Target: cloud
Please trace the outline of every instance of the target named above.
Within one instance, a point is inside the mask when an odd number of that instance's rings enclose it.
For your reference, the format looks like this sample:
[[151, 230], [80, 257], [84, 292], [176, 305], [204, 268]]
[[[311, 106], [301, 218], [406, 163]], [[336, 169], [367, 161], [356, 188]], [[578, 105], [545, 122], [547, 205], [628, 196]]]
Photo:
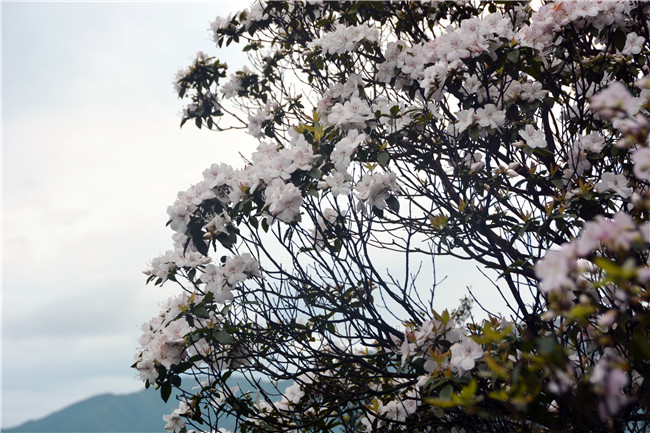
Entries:
[[[171, 247], [171, 232], [166, 227], [166, 207], [174, 201], [177, 192], [200, 180], [202, 171], [212, 163], [225, 160], [241, 165], [238, 151], [249, 154], [254, 140], [243, 134], [216, 134], [188, 127], [179, 130], [181, 106], [171, 87], [175, 71], [189, 63], [197, 50], [216, 52], [206, 30], [214, 16], [233, 8], [232, 4], [190, 4], [8, 3], [3, 5], [3, 243], [2, 298], [3, 427], [41, 416], [70, 403], [103, 392], [123, 392], [140, 388], [130, 368], [139, 333], [138, 327], [158, 312], [157, 302], [170, 296], [175, 290], [145, 286], [142, 271], [151, 258]], [[230, 65], [241, 63], [242, 57], [225, 54]]]

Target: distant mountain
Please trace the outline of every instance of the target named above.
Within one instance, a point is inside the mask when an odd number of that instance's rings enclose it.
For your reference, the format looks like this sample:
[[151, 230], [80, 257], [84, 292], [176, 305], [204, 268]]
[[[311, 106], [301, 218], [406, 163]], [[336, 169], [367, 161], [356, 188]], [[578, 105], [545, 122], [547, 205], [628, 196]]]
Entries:
[[[160, 433], [164, 432], [164, 423], [162, 416], [171, 413], [178, 405], [175, 395], [171, 396], [167, 404], [163, 402], [158, 391], [150, 389], [135, 393], [122, 395], [105, 394], [89, 398], [65, 408], [41, 419], [26, 422], [16, 427], [1, 430], [5, 433], [34, 432], [81, 432], [88, 433], [101, 432]], [[231, 417], [225, 417], [220, 420], [219, 426], [234, 432], [235, 428], [235, 419]], [[251, 389], [250, 385], [241, 379], [238, 384], [243, 392]], [[261, 386], [271, 393], [271, 385], [267, 382], [261, 382]], [[281, 384], [282, 389], [288, 387], [288, 382]]]
[[162, 401], [159, 393], [151, 389], [131, 394], [121, 395], [105, 394], [93, 397], [74, 404], [41, 419], [27, 422], [19, 426], [9, 429], [2, 429], [5, 433], [17, 432], [163, 432], [165, 424], [162, 419], [163, 414], [169, 414], [178, 405], [171, 399], [167, 404]]

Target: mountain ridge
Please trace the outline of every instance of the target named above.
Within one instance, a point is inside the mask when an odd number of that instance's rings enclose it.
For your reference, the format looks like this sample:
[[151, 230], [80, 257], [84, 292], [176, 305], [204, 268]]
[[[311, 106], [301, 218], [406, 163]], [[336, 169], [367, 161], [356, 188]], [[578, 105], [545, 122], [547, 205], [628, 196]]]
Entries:
[[[160, 392], [151, 388], [132, 393], [124, 394], [106, 393], [90, 397], [59, 410], [41, 418], [27, 421], [17, 426], [9, 428], [0, 428], [1, 433], [108, 433], [164, 433], [165, 423], [161, 416], [169, 414], [178, 407], [176, 393], [172, 393], [167, 404], [161, 399]], [[219, 422], [219, 426], [231, 431], [235, 431], [236, 421], [233, 416], [223, 416]], [[252, 386], [242, 378], [232, 384], [239, 386], [241, 391], [246, 392], [253, 390]], [[268, 392], [272, 392], [273, 388], [269, 382], [263, 381], [258, 384]], [[278, 385], [283, 391], [290, 383], [285, 381]]]
[[2, 432], [10, 433], [31, 432], [84, 432], [88, 433], [103, 432], [114, 432], [149, 433], [164, 432], [164, 423], [162, 416], [169, 413], [175, 408], [176, 404], [171, 397], [169, 403], [164, 403], [161, 399], [159, 393], [152, 390], [142, 390], [138, 392], [126, 394], [115, 394], [109, 393], [97, 395], [75, 403], [41, 418], [27, 421], [17, 426], [10, 428], [2, 428]]

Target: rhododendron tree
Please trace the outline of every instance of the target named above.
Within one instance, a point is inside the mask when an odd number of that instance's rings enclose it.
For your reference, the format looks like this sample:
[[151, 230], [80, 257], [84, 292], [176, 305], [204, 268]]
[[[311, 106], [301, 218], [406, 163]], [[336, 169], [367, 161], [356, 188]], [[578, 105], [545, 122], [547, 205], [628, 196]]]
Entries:
[[[187, 103], [181, 122], [216, 130], [241, 128], [259, 140], [259, 145], [240, 170], [215, 161], [196, 184], [180, 193], [168, 210], [174, 248], [152, 262], [146, 273], [153, 284], [177, 284], [181, 289], [144, 328], [134, 365], [145, 385], [157, 387], [165, 400], [178, 387], [180, 407], [165, 419], [168, 431], [218, 431], [223, 415], [236, 416], [239, 431], [640, 432], [650, 428], [649, 246], [650, 242], [650, 132], [649, 4], [630, 2], [433, 2], [409, 3], [357, 2], [257, 3], [227, 18], [217, 18], [210, 27], [217, 47], [238, 43], [250, 58], [248, 66], [233, 72], [215, 57], [202, 53], [177, 77], [176, 90]], [[437, 307], [434, 259], [446, 255], [480, 266], [506, 307], [479, 323], [471, 319], [469, 300], [450, 312]], [[251, 385], [244, 389], [232, 385], [243, 380]]]

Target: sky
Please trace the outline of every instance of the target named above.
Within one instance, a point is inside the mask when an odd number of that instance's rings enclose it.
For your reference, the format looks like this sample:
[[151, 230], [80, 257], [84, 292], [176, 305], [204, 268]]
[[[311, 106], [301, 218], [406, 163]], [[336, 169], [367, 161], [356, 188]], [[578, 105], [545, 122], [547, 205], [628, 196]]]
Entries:
[[[49, 414], [70, 404], [101, 393], [128, 393], [143, 388], [130, 368], [140, 332], [138, 327], [158, 313], [158, 304], [176, 292], [173, 287], [146, 286], [143, 271], [150, 260], [171, 247], [171, 232], [166, 226], [166, 207], [174, 201], [177, 192], [201, 180], [202, 171], [216, 161], [243, 166], [239, 153], [250, 155], [257, 143], [243, 132], [217, 133], [179, 125], [182, 106], [173, 91], [172, 80], [177, 70], [190, 64], [198, 50], [217, 55], [233, 67], [246, 61], [235, 49], [218, 53], [207, 30], [213, 19], [242, 7], [242, 2], [182, 3], [26, 3], [2, 2], [2, 22], [2, 406], [0, 425], [5, 428]], [[463, 288], [480, 274], [467, 264], [456, 267], [443, 263], [453, 301], [461, 297]]]
[[[241, 3], [13, 3], [2, 2], [2, 427], [9, 427], [35, 417], [40, 417], [89, 396], [106, 392], [125, 393], [143, 388], [130, 369], [141, 324], [158, 313], [158, 303], [172, 295], [174, 290], [145, 285], [143, 271], [150, 260], [171, 247], [171, 231], [166, 228], [166, 207], [174, 201], [177, 192], [200, 180], [202, 171], [214, 162], [223, 161], [241, 165], [238, 152], [250, 153], [256, 143], [247, 134], [218, 134], [189, 126], [179, 129], [181, 105], [171, 86], [176, 70], [189, 64], [198, 50], [217, 53], [207, 29], [216, 16], [241, 7]], [[229, 51], [225, 57], [230, 65], [242, 64], [243, 58]]]

